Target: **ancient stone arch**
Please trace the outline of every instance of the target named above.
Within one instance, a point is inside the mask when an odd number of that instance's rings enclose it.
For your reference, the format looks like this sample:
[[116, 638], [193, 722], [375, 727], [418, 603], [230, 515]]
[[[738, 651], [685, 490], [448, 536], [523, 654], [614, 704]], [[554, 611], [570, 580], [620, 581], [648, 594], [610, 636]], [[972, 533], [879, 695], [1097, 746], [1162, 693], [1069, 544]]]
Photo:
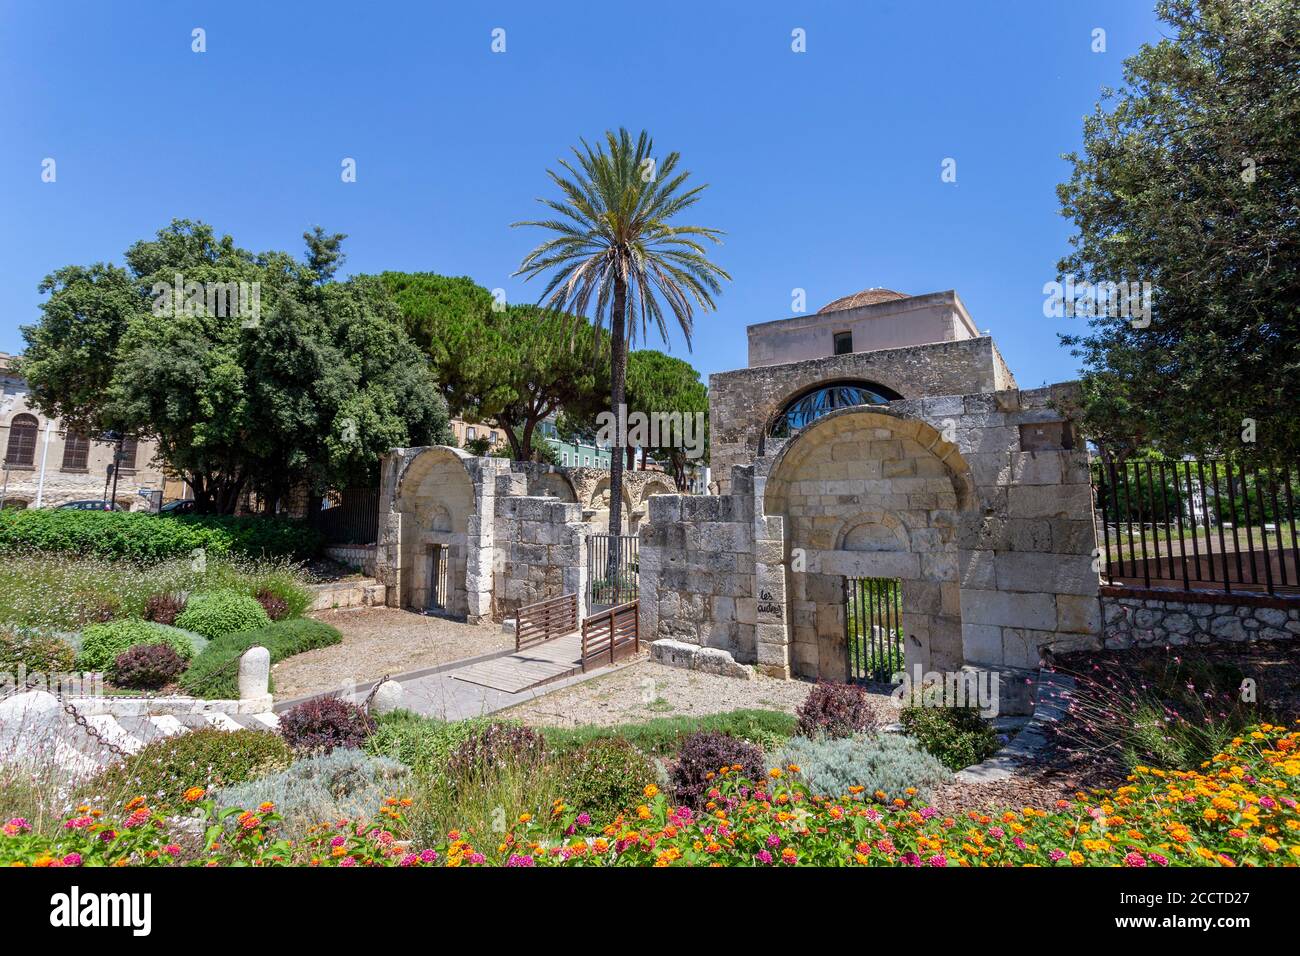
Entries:
[[[456, 615], [469, 613], [466, 582], [470, 524], [478, 515], [474, 483], [466, 463], [474, 459], [458, 449], [437, 446], [421, 450], [407, 462], [397, 481], [391, 512], [400, 516], [400, 573], [397, 594], [398, 606], [422, 611], [437, 608]], [[442, 580], [444, 593], [435, 595], [435, 580]], [[440, 566], [441, 561], [446, 563], [445, 573]]]
[[953, 669], [963, 662], [958, 533], [961, 512], [974, 508], [975, 494], [970, 469], [958, 449], [929, 424], [881, 410], [850, 408], [830, 413], [795, 434], [776, 454], [767, 476], [763, 505], [764, 515], [781, 517], [783, 524], [785, 612], [794, 674], [842, 681], [848, 675], [844, 580], [850, 576], [900, 579], [907, 665]]

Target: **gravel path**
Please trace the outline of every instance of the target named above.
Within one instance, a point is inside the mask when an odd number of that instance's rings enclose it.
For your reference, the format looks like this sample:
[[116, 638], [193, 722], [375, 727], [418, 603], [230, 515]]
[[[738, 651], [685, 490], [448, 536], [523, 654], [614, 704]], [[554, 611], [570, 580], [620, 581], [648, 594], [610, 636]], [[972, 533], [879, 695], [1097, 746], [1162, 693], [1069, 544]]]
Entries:
[[[800, 680], [785, 681], [758, 675], [749, 681], [661, 665], [646, 659], [609, 675], [567, 688], [506, 711], [502, 715], [540, 726], [610, 725], [645, 721], [658, 717], [695, 716], [744, 708], [793, 712], [805, 698], [812, 683]], [[885, 695], [871, 695], [881, 715], [893, 711]]]
[[503, 633], [499, 624], [474, 625], [387, 607], [368, 607], [324, 611], [310, 615], [337, 628], [344, 636], [341, 644], [306, 652], [275, 664], [272, 669], [276, 698], [287, 699], [339, 688], [346, 680], [359, 683], [389, 674], [394, 675], [513, 647], [513, 636]]

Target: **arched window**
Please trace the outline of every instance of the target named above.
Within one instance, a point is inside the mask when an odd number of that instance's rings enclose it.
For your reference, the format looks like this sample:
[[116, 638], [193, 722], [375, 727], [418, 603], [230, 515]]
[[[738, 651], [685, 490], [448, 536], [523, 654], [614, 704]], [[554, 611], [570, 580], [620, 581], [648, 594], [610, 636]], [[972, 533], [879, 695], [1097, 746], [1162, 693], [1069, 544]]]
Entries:
[[11, 423], [6, 452], [6, 459], [10, 467], [29, 468], [34, 467], [35, 453], [39, 424], [34, 416], [27, 414], [21, 414], [14, 417]]
[[87, 471], [90, 446], [90, 441], [87, 436], [71, 430], [66, 433], [61, 469], [65, 471]]
[[886, 404], [901, 398], [896, 392], [878, 384], [861, 381], [841, 381], [820, 384], [799, 394], [790, 401], [772, 423], [767, 434], [774, 438], [783, 438], [837, 409], [849, 407]]

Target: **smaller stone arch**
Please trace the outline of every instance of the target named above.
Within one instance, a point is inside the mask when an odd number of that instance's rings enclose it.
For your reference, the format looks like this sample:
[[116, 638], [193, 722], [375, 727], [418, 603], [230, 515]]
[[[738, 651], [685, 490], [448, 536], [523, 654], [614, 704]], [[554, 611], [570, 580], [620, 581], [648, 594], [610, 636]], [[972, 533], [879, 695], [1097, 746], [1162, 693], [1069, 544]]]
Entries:
[[408, 460], [396, 483], [392, 511], [400, 515], [398, 606], [420, 611], [437, 610], [456, 616], [468, 613], [467, 571], [470, 521], [477, 513], [474, 477], [468, 467], [473, 458], [461, 450], [445, 446], [433, 446], [421, 450]]

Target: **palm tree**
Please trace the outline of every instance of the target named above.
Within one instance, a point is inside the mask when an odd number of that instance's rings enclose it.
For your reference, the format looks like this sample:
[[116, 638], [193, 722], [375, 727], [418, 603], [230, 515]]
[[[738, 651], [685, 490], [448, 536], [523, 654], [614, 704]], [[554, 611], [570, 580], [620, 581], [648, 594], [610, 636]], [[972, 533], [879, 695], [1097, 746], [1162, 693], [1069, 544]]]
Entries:
[[[651, 138], [643, 130], [634, 143], [627, 129], [606, 133], [606, 145], [593, 148], [584, 140], [573, 152], [575, 161], [559, 160], [563, 172], [546, 171], [565, 198], [538, 200], [561, 218], [520, 222], [512, 225], [541, 227], [556, 233], [526, 255], [517, 274], [527, 277], [552, 273], [540, 300], [548, 307], [582, 317], [591, 314], [598, 329], [608, 320], [611, 346], [611, 409], [617, 417], [624, 402], [628, 346], [636, 340], [638, 322], [643, 339], [650, 325], [667, 341], [666, 306], [691, 347], [695, 306], [713, 311], [713, 296], [721, 291], [719, 279], [731, 279], [726, 271], [708, 260], [702, 240], [720, 244], [721, 231], [699, 226], [672, 225], [669, 220], [696, 203], [704, 185], [681, 191], [690, 172], [676, 172], [681, 155], [671, 152], [656, 166]], [[621, 532], [624, 456], [620, 434], [611, 458], [609, 531], [612, 536]], [[617, 582], [617, 548], [610, 548], [609, 580]]]

